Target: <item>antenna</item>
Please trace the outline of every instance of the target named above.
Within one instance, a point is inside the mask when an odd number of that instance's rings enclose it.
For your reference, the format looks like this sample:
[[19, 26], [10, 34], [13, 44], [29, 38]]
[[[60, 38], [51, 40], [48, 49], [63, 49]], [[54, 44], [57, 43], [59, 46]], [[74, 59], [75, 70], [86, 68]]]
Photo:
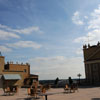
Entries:
[[87, 41], [84, 42], [87, 42], [89, 44], [90, 41], [93, 41], [91, 40], [90, 39], [91, 36], [87, 35]]
[[88, 45], [90, 40], [89, 39], [90, 36], [89, 35], [87, 36], [88, 40]]

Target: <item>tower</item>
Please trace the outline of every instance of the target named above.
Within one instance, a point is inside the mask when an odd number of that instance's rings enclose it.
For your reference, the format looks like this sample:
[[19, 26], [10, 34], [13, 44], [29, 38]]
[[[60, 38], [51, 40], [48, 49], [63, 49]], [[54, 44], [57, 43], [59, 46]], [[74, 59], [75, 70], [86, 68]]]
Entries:
[[4, 59], [4, 55], [3, 57], [0, 51], [0, 73], [1, 75], [4, 69], [5, 62]]
[[94, 84], [100, 84], [100, 47], [99, 42], [97, 45], [89, 46], [91, 45], [86, 46], [85, 44], [83, 47], [84, 61], [85, 67], [85, 71], [87, 83]]

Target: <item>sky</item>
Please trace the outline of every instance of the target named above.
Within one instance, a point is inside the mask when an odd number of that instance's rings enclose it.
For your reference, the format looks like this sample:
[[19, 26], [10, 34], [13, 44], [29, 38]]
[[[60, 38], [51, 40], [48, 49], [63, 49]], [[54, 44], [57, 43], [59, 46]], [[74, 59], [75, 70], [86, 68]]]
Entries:
[[90, 43], [90, 45], [95, 45], [100, 39], [100, 0], [47, 0], [0, 0], [0, 52], [1, 50], [3, 56], [5, 56], [5, 62], [10, 61], [22, 63], [23, 62], [24, 63], [28, 62], [30, 64], [31, 68], [31, 73], [34, 74], [39, 75], [39, 80], [55, 79], [58, 77], [61, 79], [67, 79], [68, 77], [77, 78], [77, 74], [82, 74], [81, 78], [85, 78], [84, 60], [83, 55], [83, 45], [86, 44]]

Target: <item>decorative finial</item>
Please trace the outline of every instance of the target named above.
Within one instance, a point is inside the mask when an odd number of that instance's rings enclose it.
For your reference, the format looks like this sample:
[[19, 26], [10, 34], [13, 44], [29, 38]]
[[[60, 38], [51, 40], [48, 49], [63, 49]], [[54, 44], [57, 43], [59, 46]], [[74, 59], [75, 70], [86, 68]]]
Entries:
[[86, 49], [87, 47], [86, 43], [84, 46], [83, 44], [83, 49]]
[[1, 51], [0, 52], [0, 56], [2, 56]]
[[90, 46], [90, 44], [88, 44], [88, 49]]
[[98, 41], [97, 45], [100, 46], [100, 42]]

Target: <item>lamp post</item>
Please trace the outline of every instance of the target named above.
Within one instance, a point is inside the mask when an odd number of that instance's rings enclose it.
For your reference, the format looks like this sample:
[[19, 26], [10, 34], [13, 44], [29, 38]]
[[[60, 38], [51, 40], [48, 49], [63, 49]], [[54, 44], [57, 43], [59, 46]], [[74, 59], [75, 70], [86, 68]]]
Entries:
[[79, 85], [80, 83], [80, 77], [83, 76], [79, 73], [77, 76], [79, 77]]

